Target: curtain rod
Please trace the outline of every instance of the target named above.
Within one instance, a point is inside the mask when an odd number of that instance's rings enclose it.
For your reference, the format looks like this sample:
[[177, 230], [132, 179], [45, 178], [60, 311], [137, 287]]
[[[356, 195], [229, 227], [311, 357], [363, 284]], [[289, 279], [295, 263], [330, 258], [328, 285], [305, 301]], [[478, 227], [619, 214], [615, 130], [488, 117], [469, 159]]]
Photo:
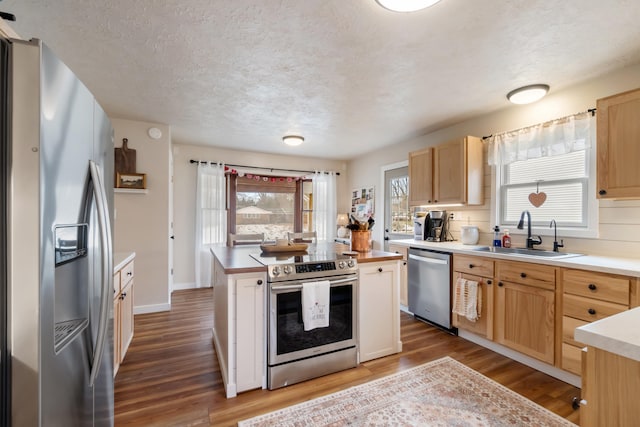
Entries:
[[[317, 172], [315, 171], [288, 169], [277, 168], [261, 167], [251, 166], [235, 164], [229, 164], [225, 163], [225, 166], [254, 169], [264, 170], [272, 172], [275, 171], [289, 172], [304, 173], [308, 174]], [[210, 164], [215, 164], [220, 162], [208, 161], [200, 161], [191, 159], [190, 162], [192, 164], [204, 163], [205, 164], [209, 163]], [[337, 175], [340, 175], [339, 171], [334, 173]], [[331, 172], [329, 172], [323, 172], [327, 174]]]
[[[549, 123], [556, 122], [554, 121], [562, 120], [567, 118], [585, 113], [591, 113], [591, 117], [595, 116], [597, 110], [596, 108], [592, 108], [585, 111], [571, 115], [552, 120], [542, 123], [543, 126]], [[537, 125], [529, 126], [519, 129], [505, 132], [501, 132], [498, 134], [503, 134], [515, 132], [537, 126], [539, 126], [539, 124], [535, 124]], [[482, 137], [482, 141], [490, 138], [494, 136], [492, 133], [491, 135], [485, 136]]]

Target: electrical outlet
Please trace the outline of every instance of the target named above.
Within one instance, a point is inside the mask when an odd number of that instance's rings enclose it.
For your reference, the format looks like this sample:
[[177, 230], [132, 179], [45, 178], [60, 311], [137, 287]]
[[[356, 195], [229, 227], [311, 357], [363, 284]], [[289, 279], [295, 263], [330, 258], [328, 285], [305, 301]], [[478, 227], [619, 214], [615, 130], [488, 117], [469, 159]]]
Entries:
[[459, 221], [463, 220], [462, 216], [462, 212], [459, 211], [455, 211], [450, 213], [450, 219], [455, 221]]

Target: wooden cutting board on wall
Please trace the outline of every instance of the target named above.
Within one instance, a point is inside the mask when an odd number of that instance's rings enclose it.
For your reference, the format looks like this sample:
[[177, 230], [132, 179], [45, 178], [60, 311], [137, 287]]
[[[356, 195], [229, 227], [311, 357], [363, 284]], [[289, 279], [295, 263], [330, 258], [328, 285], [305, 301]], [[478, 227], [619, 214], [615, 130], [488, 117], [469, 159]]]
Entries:
[[114, 181], [117, 185], [117, 174], [120, 173], [121, 174], [136, 173], [136, 150], [128, 147], [128, 138], [123, 138], [122, 147], [118, 148], [115, 148], [115, 153], [114, 157], [115, 167]]

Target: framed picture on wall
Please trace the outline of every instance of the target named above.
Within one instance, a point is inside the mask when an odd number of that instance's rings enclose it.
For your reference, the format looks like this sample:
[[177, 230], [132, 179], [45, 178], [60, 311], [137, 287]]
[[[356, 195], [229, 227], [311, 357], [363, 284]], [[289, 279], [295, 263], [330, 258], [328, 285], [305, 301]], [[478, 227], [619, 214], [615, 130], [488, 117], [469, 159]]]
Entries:
[[136, 173], [117, 173], [116, 188], [131, 189], [146, 189], [146, 174]]

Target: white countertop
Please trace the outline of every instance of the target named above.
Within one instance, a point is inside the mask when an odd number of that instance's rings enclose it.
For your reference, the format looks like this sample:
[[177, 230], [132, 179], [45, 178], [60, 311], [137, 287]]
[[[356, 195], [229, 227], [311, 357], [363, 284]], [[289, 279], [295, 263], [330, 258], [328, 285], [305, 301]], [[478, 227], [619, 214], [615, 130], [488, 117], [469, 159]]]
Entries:
[[120, 270], [129, 262], [135, 258], [135, 252], [114, 252], [113, 257], [114, 273]]
[[640, 306], [633, 309], [613, 315], [608, 317], [577, 328], [575, 331], [575, 339], [580, 342], [612, 353], [632, 359], [640, 362], [640, 326]]
[[457, 241], [439, 242], [433, 242], [410, 239], [403, 239], [401, 240], [390, 240], [389, 243], [411, 247], [442, 251], [515, 261], [521, 261], [570, 268], [575, 268], [606, 273], [640, 277], [640, 259], [608, 257], [589, 255], [584, 255], [561, 258], [554, 258], [495, 253], [473, 250], [483, 247], [487, 245], [465, 245]]

